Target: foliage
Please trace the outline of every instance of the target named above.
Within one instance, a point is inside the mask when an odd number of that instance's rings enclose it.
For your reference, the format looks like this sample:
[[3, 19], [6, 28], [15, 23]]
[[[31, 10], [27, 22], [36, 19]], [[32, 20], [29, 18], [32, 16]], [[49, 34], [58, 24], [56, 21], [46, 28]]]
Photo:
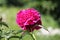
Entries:
[[[22, 32], [22, 30], [19, 29], [19, 27], [17, 27], [16, 23], [15, 23], [15, 15], [16, 15], [16, 13], [19, 10], [24, 8], [31, 8], [32, 7], [40, 11], [42, 15], [41, 16], [42, 16], [42, 22], [45, 27], [49, 27], [50, 26], [55, 28], [55, 27], [60, 27], [60, 26], [58, 26], [58, 24], [56, 20], [58, 20], [59, 23], [60, 19], [59, 17], [60, 15], [59, 15], [60, 14], [59, 11], [60, 9], [59, 8], [60, 6], [59, 6], [60, 5], [60, 1], [57, 0], [54, 0], [54, 1], [48, 0], [47, 2], [46, 0], [0, 0], [0, 6], [2, 6], [2, 7], [0, 7], [0, 14], [2, 14], [2, 13], [6, 14], [7, 18], [8, 21], [7, 21], [9, 25], [8, 26], [6, 22], [0, 22], [0, 25], [2, 24], [2, 26], [0, 26], [1, 28], [0, 28], [0, 40], [2, 38], [4, 40], [5, 37], [11, 40], [16, 40], [15, 38], [18, 38], [17, 40], [19, 40], [19, 39], [21, 36], [20, 32]], [[46, 37], [46, 36], [38, 36], [36, 35], [37, 40], [60, 40], [60, 35], [56, 35], [51, 37], [51, 36], [50, 37]], [[23, 37], [24, 38], [24, 40], [32, 40], [32, 39], [29, 39], [30, 37], [29, 35]], [[53, 16], [56, 20], [53, 19]], [[5, 7], [5, 6], [8, 6], [8, 7]], [[6, 28], [5, 30], [4, 28]], [[6, 31], [6, 29], [8, 30]], [[13, 29], [12, 31], [11, 29]], [[59, 25], [60, 25], [60, 22]], [[13, 6], [11, 7], [11, 6]], [[18, 8], [18, 7], [20, 7]], [[14, 38], [14, 37], [16, 37]], [[10, 8], [9, 7], [10, 7]], [[50, 15], [51, 14], [51, 15]], [[2, 32], [3, 31], [3, 32]], [[28, 33], [27, 33], [28, 34]], [[27, 38], [28, 37], [28, 38]]]
[[[3, 25], [7, 27], [9, 29], [9, 27], [6, 23], [1, 20], [3, 20], [1, 16], [0, 21], [0, 40], [3, 38], [5, 38], [5, 40], [10, 40], [12, 38], [18, 38], [19, 40], [23, 38], [22, 37], [26, 34], [32, 35], [31, 36], [33, 39], [34, 40], [35, 40], [35, 37], [31, 34], [33, 33], [31, 33], [28, 31], [19, 30], [15, 31], [16, 30], [10, 30], [12, 29], [6, 31], [3, 26]], [[21, 33], [21, 36], [17, 36], [17, 34], [18, 34]]]

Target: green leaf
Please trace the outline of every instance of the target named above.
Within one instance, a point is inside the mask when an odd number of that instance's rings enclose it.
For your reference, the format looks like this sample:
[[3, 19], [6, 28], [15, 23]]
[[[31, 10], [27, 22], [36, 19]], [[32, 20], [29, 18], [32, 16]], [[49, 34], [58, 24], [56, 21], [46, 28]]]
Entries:
[[4, 22], [0, 22], [0, 25], [3, 25], [7, 27], [9, 26]]
[[47, 28], [45, 26], [41, 25], [38, 25], [41, 27], [49, 32]]
[[12, 38], [19, 38], [20, 40], [20, 37], [18, 36], [12, 36], [8, 38], [8, 40]]
[[2, 37], [0, 36], [0, 40], [4, 37]]
[[18, 34], [24, 31], [22, 30], [17, 30], [19, 31], [15, 32], [15, 34]]
[[48, 30], [44, 25], [42, 28], [49, 32]]

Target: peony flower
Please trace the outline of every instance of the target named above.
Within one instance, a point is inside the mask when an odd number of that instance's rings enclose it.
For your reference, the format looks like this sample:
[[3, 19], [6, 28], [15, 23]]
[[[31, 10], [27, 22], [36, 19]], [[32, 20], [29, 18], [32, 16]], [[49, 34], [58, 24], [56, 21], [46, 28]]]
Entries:
[[26, 9], [20, 10], [17, 14], [16, 21], [20, 28], [21, 26], [22, 30], [27, 30], [31, 32], [35, 30], [36, 29], [37, 30], [41, 28], [42, 27], [37, 26], [40, 25], [42, 25], [41, 20], [41, 16], [39, 12], [33, 8], [28, 8], [30, 9]]

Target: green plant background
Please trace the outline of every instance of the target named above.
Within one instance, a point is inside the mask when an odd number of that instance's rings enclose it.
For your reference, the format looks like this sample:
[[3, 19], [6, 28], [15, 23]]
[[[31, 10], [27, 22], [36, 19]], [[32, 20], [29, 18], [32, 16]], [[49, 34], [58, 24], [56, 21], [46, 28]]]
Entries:
[[[32, 0], [23, 0], [21, 1], [21, 0], [17, 0], [21, 2], [21, 4], [24, 5], [21, 7], [21, 5], [15, 6], [14, 5], [8, 5], [6, 0], [0, 0], [0, 4], [1, 6], [0, 6], [0, 16], [1, 14], [5, 14], [6, 15], [6, 23], [8, 24], [10, 29], [12, 29], [12, 30], [19, 30], [21, 28], [16, 24], [16, 15], [18, 11], [22, 9], [26, 9], [26, 8], [34, 8], [37, 9], [41, 13], [41, 20], [42, 20], [42, 23], [47, 28], [47, 27], [60, 28], [60, 26], [58, 25], [59, 20], [56, 21], [56, 20], [54, 19], [55, 17], [52, 16], [52, 15], [50, 15], [50, 10], [54, 11], [57, 6], [57, 3], [53, 3], [52, 1], [41, 0], [40, 2], [39, 0], [34, 0], [33, 2]], [[54, 36], [43, 36], [43, 35], [39, 35], [40, 36], [36, 35], [36, 32], [38, 33], [38, 31], [33, 32], [35, 33], [35, 36], [36, 36], [37, 40], [60, 40], [60, 35], [54, 35]], [[27, 35], [23, 37], [23, 40], [32, 40], [32, 39], [30, 35]], [[12, 38], [10, 40], [20, 40], [18, 38]], [[9, 29], [3, 26], [5, 28], [5, 31], [10, 30]], [[18, 36], [20, 36], [20, 34], [17, 34]], [[44, 11], [46, 9], [46, 11]], [[4, 40], [4, 38], [2, 40]], [[42, 7], [42, 10], [41, 7]], [[16, 0], [15, 0], [16, 1]], [[15, 2], [16, 3], [16, 2]], [[16, 4], [15, 4], [16, 5]], [[57, 14], [57, 13], [56, 14]]]

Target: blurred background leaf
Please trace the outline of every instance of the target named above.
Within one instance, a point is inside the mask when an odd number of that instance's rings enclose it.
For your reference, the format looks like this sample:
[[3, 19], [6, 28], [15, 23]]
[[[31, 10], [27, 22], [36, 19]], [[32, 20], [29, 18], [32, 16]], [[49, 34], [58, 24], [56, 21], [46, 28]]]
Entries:
[[9, 26], [4, 22], [0, 22], [0, 25], [3, 25], [7, 27]]

